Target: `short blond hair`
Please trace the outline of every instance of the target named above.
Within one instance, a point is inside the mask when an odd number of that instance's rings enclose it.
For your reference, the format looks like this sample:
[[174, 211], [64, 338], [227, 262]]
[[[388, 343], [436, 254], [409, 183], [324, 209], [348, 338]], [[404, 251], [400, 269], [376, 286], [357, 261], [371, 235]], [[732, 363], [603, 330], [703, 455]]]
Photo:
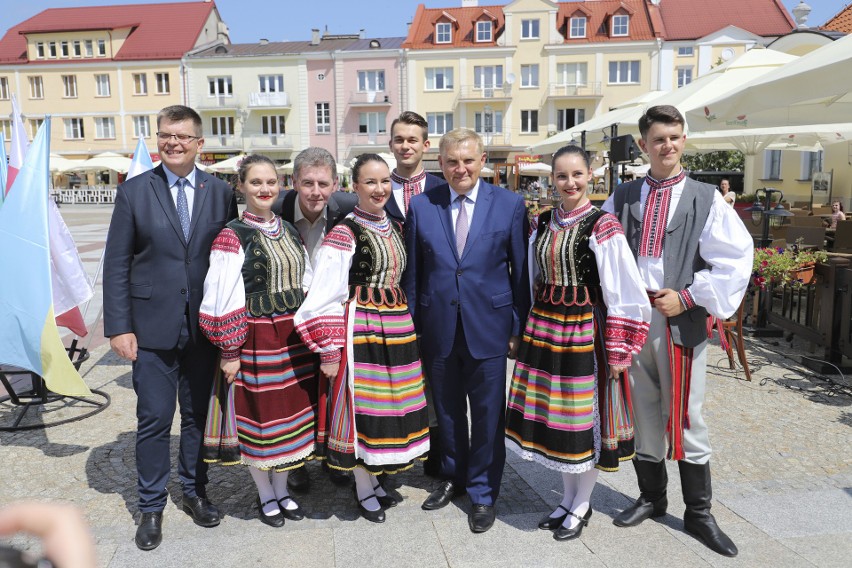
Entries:
[[468, 141], [475, 141], [477, 146], [477, 152], [480, 154], [484, 153], [484, 147], [482, 139], [474, 130], [467, 128], [457, 128], [443, 135], [439, 144], [439, 154], [444, 155], [447, 148], [452, 147], [456, 147]]

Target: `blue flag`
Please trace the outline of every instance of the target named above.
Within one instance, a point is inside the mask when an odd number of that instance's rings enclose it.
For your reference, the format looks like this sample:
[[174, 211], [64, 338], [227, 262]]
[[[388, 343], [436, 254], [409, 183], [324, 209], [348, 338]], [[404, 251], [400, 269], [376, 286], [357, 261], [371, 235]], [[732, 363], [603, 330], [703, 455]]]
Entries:
[[149, 153], [142, 136], [140, 136], [130, 165], [127, 172], [126, 179], [129, 179], [146, 171], [153, 169], [154, 166]]
[[49, 144], [51, 120], [48, 115], [39, 129], [0, 211], [0, 267], [14, 267], [14, 274], [0, 279], [0, 362], [34, 372], [43, 378], [49, 391], [68, 396], [86, 396], [92, 394], [68, 357], [55, 323], [52, 293], [48, 217]]

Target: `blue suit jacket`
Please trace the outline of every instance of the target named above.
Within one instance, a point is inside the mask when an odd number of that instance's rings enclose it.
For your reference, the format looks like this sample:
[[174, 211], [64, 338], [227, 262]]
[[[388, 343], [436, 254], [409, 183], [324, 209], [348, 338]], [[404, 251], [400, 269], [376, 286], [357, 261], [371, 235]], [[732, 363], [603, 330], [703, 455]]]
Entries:
[[196, 169], [196, 184], [189, 238], [185, 240], [162, 164], [119, 185], [105, 249], [103, 293], [104, 297], [104, 334], [108, 337], [130, 332], [135, 333], [139, 347], [150, 349], [170, 349], [176, 346], [187, 307], [187, 291], [189, 295], [190, 328], [193, 335], [199, 333], [197, 326], [198, 313], [203, 294], [203, 283], [208, 270], [211, 243], [228, 221], [238, 216], [235, 196], [229, 184]]
[[507, 354], [509, 336], [520, 335], [530, 307], [527, 256], [528, 221], [524, 202], [521, 197], [505, 189], [481, 181], [465, 249], [459, 259], [451, 215], [450, 190], [446, 182], [411, 199], [405, 231], [408, 262], [403, 282], [424, 355], [447, 357], [453, 347], [457, 318], [460, 311], [468, 349], [474, 358], [485, 359]]
[[[406, 215], [401, 211], [395, 199], [392, 194], [385, 207], [386, 212], [391, 219], [400, 223], [404, 223]], [[426, 175], [424, 185], [424, 192], [434, 187], [444, 184], [444, 180], [434, 175], [427, 172]]]

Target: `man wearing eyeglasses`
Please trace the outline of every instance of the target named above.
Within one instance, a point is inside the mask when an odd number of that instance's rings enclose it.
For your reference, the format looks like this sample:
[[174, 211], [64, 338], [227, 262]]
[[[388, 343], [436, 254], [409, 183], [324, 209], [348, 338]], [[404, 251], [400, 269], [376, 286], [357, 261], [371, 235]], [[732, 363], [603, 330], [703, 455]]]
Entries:
[[207, 468], [200, 456], [212, 380], [216, 369], [216, 349], [199, 333], [198, 315], [212, 241], [228, 221], [237, 217], [236, 199], [230, 185], [197, 169], [194, 162], [204, 143], [201, 118], [192, 108], [176, 105], [159, 111], [157, 140], [160, 165], [119, 185], [107, 240], [104, 264], [104, 331], [115, 354], [132, 362], [132, 383], [137, 396], [137, 426], [136, 449], [140, 520], [134, 541], [141, 550], [155, 549], [162, 540], [162, 514], [168, 499], [166, 485], [170, 472], [170, 431], [178, 401], [181, 419], [178, 475], [183, 487], [182, 509], [200, 526], [211, 527], [219, 525], [219, 512], [206, 498]]

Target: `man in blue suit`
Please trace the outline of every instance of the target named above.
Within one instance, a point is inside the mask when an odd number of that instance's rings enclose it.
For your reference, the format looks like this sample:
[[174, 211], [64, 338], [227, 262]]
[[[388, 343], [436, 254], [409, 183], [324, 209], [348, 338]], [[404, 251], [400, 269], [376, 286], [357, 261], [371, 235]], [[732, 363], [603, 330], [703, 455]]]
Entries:
[[[441, 475], [444, 480], [422, 505], [427, 511], [444, 507], [456, 496], [467, 492], [473, 505], [467, 520], [473, 533], [487, 532], [495, 520], [494, 505], [498, 496], [505, 459], [504, 429], [507, 352], [513, 358], [530, 304], [527, 259], [528, 222], [524, 201], [513, 193], [478, 179], [486, 159], [481, 138], [471, 129], [456, 129], [442, 136], [438, 160], [447, 182], [412, 199], [406, 221], [407, 268], [404, 281], [436, 407], [442, 447]], [[467, 403], [471, 408], [470, 431], [468, 435]]]
[[235, 196], [229, 185], [195, 168], [195, 159], [204, 144], [201, 118], [192, 108], [177, 105], [163, 108], [157, 116], [158, 151], [162, 161], [160, 165], [119, 185], [106, 245], [104, 269], [104, 331], [114, 352], [133, 363], [132, 381], [137, 397], [137, 420], [136, 459], [141, 520], [134, 540], [141, 550], [155, 549], [162, 540], [162, 513], [168, 500], [166, 485], [170, 471], [170, 431], [177, 401], [180, 407], [181, 425], [178, 473], [183, 489], [182, 509], [200, 526], [209, 527], [219, 525], [219, 512], [206, 498], [207, 468], [200, 456], [209, 398], [217, 360], [217, 351], [198, 330], [198, 315], [212, 242], [228, 221], [238, 216]]

